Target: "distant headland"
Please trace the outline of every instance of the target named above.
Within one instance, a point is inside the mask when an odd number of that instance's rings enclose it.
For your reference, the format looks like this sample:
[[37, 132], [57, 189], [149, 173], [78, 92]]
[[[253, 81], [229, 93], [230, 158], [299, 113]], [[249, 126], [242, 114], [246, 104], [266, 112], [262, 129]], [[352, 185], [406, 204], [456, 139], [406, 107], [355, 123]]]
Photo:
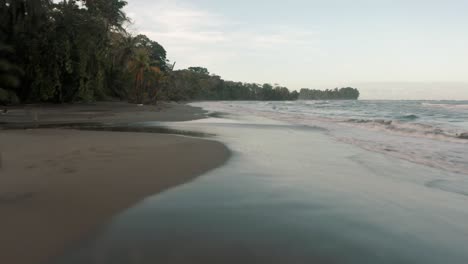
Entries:
[[359, 90], [355, 88], [349, 87], [344, 88], [339, 88], [341, 89], [336, 88], [332, 90], [328, 89], [323, 91], [324, 90], [313, 90], [305, 88], [300, 91], [298, 99], [303, 100], [356, 100], [359, 98], [360, 94]]

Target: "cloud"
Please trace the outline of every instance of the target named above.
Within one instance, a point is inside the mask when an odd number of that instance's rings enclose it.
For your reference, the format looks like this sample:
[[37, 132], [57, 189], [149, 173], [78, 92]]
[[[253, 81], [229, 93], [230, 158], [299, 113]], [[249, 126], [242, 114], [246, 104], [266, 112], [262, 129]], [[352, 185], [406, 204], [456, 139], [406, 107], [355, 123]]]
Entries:
[[266, 47], [274, 47], [278, 45], [293, 45], [298, 46], [311, 45], [318, 36], [318, 32], [299, 28], [283, 26], [278, 26], [280, 27], [275, 27], [275, 31], [269, 33], [257, 35], [253, 38], [253, 43], [259, 46]]
[[221, 17], [209, 13], [195, 8], [182, 2], [174, 1], [133, 1], [127, 6], [128, 15], [132, 20], [137, 31], [142, 32], [158, 40], [170, 42], [182, 43], [185, 41], [193, 41], [203, 43], [220, 41], [223, 37], [224, 33], [218, 29], [222, 27], [223, 22]]
[[142, 0], [130, 2], [126, 12], [133, 21], [136, 31], [140, 32], [161, 43], [168, 50], [169, 58], [180, 61], [179, 66], [189, 66], [194, 63], [199, 64], [205, 63], [213, 65], [242, 56], [268, 56], [273, 51], [280, 51], [293, 48], [309, 49], [313, 47], [313, 40], [317, 33], [298, 28], [275, 25], [270, 25], [261, 29], [232, 20], [224, 16], [203, 10], [192, 5], [185, 1], [149, 1]]

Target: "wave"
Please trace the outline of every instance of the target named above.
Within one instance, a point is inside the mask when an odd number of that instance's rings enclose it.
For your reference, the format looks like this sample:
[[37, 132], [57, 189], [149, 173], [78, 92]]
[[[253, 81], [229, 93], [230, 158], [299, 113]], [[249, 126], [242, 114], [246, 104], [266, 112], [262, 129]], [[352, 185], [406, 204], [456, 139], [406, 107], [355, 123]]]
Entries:
[[393, 121], [392, 120], [376, 119], [349, 119], [345, 121], [345, 122], [361, 124], [372, 123], [384, 125], [391, 125]]
[[362, 126], [372, 129], [384, 130], [392, 132], [396, 132], [402, 134], [416, 136], [420, 136], [434, 138], [459, 139], [468, 140], [468, 132], [452, 131], [445, 130], [435, 126], [427, 124], [402, 122], [401, 120], [370, 119], [349, 119], [344, 121], [346, 123]]
[[[466, 119], [463, 113], [461, 115], [448, 113], [442, 108], [427, 109], [421, 106], [419, 101], [416, 107], [413, 102], [391, 102], [367, 104], [363, 103], [359, 107], [339, 104], [322, 102], [318, 105], [314, 105], [313, 102], [298, 102], [294, 105], [290, 105], [283, 111], [278, 109], [287, 105], [275, 102], [277, 110], [272, 110], [272, 104], [231, 103], [227, 105], [223, 103], [217, 103], [209, 102], [213, 111], [227, 112], [264, 117], [294, 125], [310, 127], [320, 127], [327, 134], [339, 141], [358, 146], [365, 149], [435, 168], [446, 170], [456, 173], [468, 175], [468, 164], [465, 160], [468, 156], [468, 130], [465, 124]], [[451, 120], [459, 120], [463, 122], [460, 126], [451, 125]], [[330, 110], [324, 109], [314, 110], [320, 106], [330, 106]], [[463, 112], [465, 110], [451, 110], [455, 112]]]
[[419, 119], [419, 116], [412, 114], [408, 114], [410, 115], [405, 115], [398, 117], [398, 119], [403, 120], [410, 120], [408, 121]]
[[421, 103], [422, 106], [428, 107], [432, 107], [441, 108], [458, 110], [460, 109], [464, 109], [468, 110], [468, 103], [460, 104], [445, 104], [427, 103]]
[[332, 106], [330, 105], [332, 104], [328, 101], [302, 101], [301, 104], [307, 107], [308, 105], [309, 107], [311, 106], [315, 108], [324, 108]]

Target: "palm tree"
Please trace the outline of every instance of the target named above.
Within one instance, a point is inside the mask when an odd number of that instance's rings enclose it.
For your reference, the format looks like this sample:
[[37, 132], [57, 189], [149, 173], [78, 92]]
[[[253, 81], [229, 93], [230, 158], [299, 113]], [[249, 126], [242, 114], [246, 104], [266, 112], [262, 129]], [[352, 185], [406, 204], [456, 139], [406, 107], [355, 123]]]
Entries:
[[147, 76], [146, 89], [148, 92], [148, 100], [151, 102], [155, 103], [157, 99], [158, 91], [157, 87], [160, 83], [162, 80], [164, 76], [161, 70], [158, 66], [150, 66], [148, 73], [147, 71]]
[[[106, 81], [110, 88], [110, 92], [114, 95], [120, 98], [127, 98], [131, 101], [140, 104], [150, 99], [151, 101], [155, 99], [155, 89], [147, 89], [152, 88], [159, 82], [160, 75], [160, 71], [159, 67], [155, 67], [150, 55], [150, 50], [146, 47], [138, 45], [138, 38], [132, 36], [126, 33], [112, 32], [110, 38], [112, 48], [107, 58]], [[133, 82], [132, 89], [127, 91], [127, 82], [129, 79]]]
[[133, 58], [129, 62], [129, 72], [133, 75], [134, 79], [134, 91], [136, 102], [139, 104], [143, 103], [143, 91], [145, 79], [145, 72], [149, 71], [150, 67], [150, 61], [148, 52], [144, 49], [137, 49], [134, 54]]
[[130, 75], [133, 82], [133, 89], [130, 93], [129, 99], [139, 104], [143, 103], [145, 101], [155, 102], [157, 95], [157, 89], [156, 88], [162, 77], [162, 71], [151, 58], [151, 50], [145, 46], [138, 45], [139, 40], [138, 37], [134, 37], [117, 33], [115, 33], [113, 40], [115, 44], [115, 51], [112, 60], [111, 67], [118, 69], [120, 65], [127, 65], [126, 70]]
[[121, 33], [112, 32], [110, 38], [113, 48], [111, 52], [111, 60], [112, 58], [111, 67], [117, 67], [126, 63], [135, 55], [136, 49], [136, 45], [137, 41], [136, 38], [130, 35]]
[[160, 74], [161, 72], [159, 68], [155, 66], [151, 66], [151, 62], [148, 50], [144, 48], [137, 48], [134, 53], [133, 57], [129, 60], [128, 67], [129, 71], [134, 79], [134, 91], [136, 102], [139, 104], [143, 103], [146, 94], [149, 98], [152, 101], [156, 99], [156, 89], [154, 89], [159, 80]]
[[127, 5], [127, 2], [122, 0], [82, 0], [88, 9], [93, 13], [97, 14], [102, 19], [106, 26], [108, 32], [110, 32], [109, 29], [112, 28], [112, 31], [120, 32], [124, 33], [126, 31], [123, 27], [124, 22], [128, 21], [128, 18], [122, 10], [123, 7]]

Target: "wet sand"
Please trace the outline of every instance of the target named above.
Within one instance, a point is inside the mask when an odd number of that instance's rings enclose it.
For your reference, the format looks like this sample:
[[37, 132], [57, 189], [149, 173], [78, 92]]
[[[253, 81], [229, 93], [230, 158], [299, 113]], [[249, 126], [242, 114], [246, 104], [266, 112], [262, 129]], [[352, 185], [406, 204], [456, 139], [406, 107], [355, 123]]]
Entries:
[[[82, 131], [67, 129], [38, 129], [34, 130], [0, 130], [0, 263], [30, 264], [35, 263], [45, 263], [107, 223], [116, 214], [149, 196], [186, 182], [207, 171], [223, 164], [229, 155], [227, 148], [220, 143], [207, 140], [163, 134], [146, 133]], [[153, 112], [146, 107], [145, 112], [128, 105], [118, 106], [118, 111], [113, 112], [109, 105], [96, 112], [96, 106], [87, 113], [100, 122], [122, 121], [163, 120], [190, 120], [203, 113], [200, 109], [183, 106], [170, 106], [161, 112]], [[82, 108], [73, 106], [73, 110], [60, 114], [61, 108], [45, 111], [41, 119], [50, 122], [83, 121], [82, 117], [70, 117], [78, 113], [87, 111], [86, 107]], [[8, 117], [3, 116], [0, 121], [19, 122], [26, 122], [25, 110], [10, 110]], [[122, 109], [129, 106], [129, 112]]]
[[97, 123], [108, 122], [125, 123], [151, 121], [186, 121], [204, 118], [207, 112], [197, 107], [192, 107], [185, 104], [177, 103], [166, 103], [162, 102], [157, 105], [149, 105], [139, 106], [132, 104], [121, 102], [97, 102], [99, 103], [85, 104], [59, 105], [28, 105], [8, 107], [8, 114], [0, 114], [0, 125], [5, 123], [22, 124], [27, 124], [31, 123], [38, 124], [83, 123]]
[[[68, 252], [52, 264], [71, 264], [94, 263], [105, 264], [152, 263], [256, 263], [312, 263], [357, 264], [368, 263], [391, 264], [438, 264], [443, 263], [466, 264], [468, 259], [466, 248], [468, 240], [468, 196], [436, 185], [448, 183], [457, 184], [467, 177], [368, 151], [334, 140], [322, 128], [299, 126], [251, 115], [245, 115], [232, 111], [223, 119], [206, 119], [190, 122], [163, 124], [176, 129], [215, 133], [216, 139], [226, 144], [233, 153], [227, 164], [204, 175], [196, 180], [145, 200], [116, 217], [92, 238]], [[213, 106], [212, 111], [222, 111]]]

